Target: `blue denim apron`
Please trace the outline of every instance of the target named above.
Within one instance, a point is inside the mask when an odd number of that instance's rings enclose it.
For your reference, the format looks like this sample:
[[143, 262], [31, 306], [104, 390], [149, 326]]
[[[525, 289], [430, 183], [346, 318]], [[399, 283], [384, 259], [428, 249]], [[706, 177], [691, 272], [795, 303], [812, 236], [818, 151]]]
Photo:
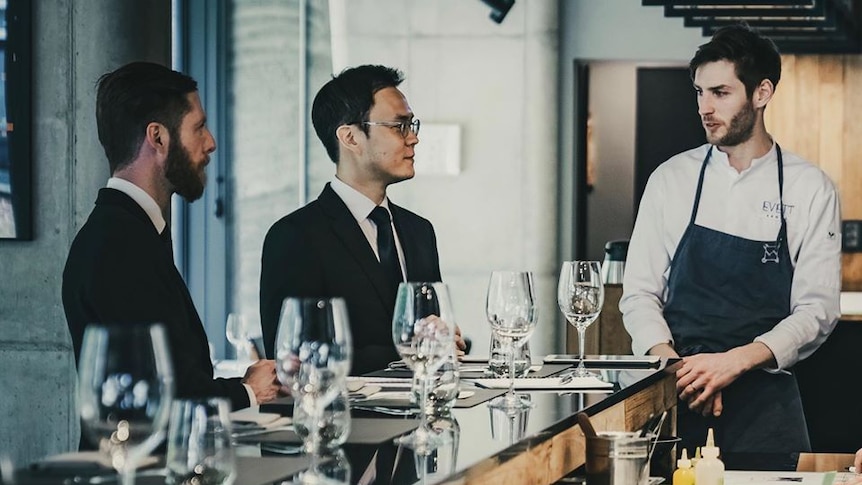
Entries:
[[[790, 299], [793, 271], [787, 243], [787, 234], [783, 206], [783, 161], [780, 147], [776, 144], [781, 224], [776, 241], [755, 241], [727, 234], [695, 224], [706, 168], [712, 153], [712, 146], [703, 161], [690, 220], [673, 258], [668, 283], [668, 298], [664, 308], [664, 315], [673, 336], [676, 351], [682, 356], [704, 353], [723, 352], [752, 342], [754, 338], [770, 330], [790, 313]], [[704, 444], [708, 427], [714, 427], [716, 442], [723, 452], [797, 452], [811, 450], [798, 387], [794, 376], [786, 373], [775, 374], [755, 369], [743, 375], [722, 391], [723, 411], [720, 417], [705, 417], [688, 409], [687, 403], [680, 401], [678, 408], [678, 431], [683, 446], [691, 451]]]

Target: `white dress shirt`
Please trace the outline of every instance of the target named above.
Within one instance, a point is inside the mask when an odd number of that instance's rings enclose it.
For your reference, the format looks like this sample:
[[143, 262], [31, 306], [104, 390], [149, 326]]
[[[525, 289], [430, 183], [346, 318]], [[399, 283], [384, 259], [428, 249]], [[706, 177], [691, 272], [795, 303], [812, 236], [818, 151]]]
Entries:
[[[357, 222], [379, 261], [380, 257], [377, 244], [377, 225], [369, 217], [376, 204], [363, 194], [336, 177], [331, 180], [331, 188], [345, 204]], [[394, 237], [403, 280], [406, 273], [405, 260], [399, 237], [389, 208], [388, 197], [385, 197], [381, 205], [389, 212], [391, 229]]]
[[[106, 187], [117, 190], [127, 195], [135, 201], [147, 214], [155, 227], [158, 234], [165, 230], [167, 224], [155, 200], [145, 191], [133, 183], [124, 179], [112, 177], [108, 181]], [[249, 398], [251, 407], [258, 404], [253, 390], [248, 384], [243, 384]]]
[[147, 214], [156, 228], [157, 233], [161, 234], [167, 224], [158, 205], [150, 195], [132, 182], [116, 177], [111, 177], [108, 181], [106, 187], [120, 191], [132, 198]]
[[[790, 301], [791, 314], [769, 331], [755, 338], [771, 350], [780, 369], [785, 369], [814, 352], [832, 330], [839, 316], [839, 298], [841, 282], [841, 247], [839, 198], [833, 183], [820, 169], [787, 150], [782, 150], [784, 174], [783, 197], [787, 225], [788, 247], [794, 269]], [[658, 167], [650, 177], [641, 202], [628, 253], [620, 308], [626, 328], [633, 340], [633, 352], [640, 356], [657, 344], [672, 342], [672, 336], [663, 315], [668, 279], [677, 246], [689, 222], [702, 163], [710, 145], [704, 145], [677, 155]], [[774, 145], [764, 157], [754, 160], [749, 168], [740, 173], [730, 165], [726, 154], [714, 147], [706, 170], [696, 224], [725, 233], [752, 240], [771, 241], [776, 240], [780, 227], [777, 153]]]

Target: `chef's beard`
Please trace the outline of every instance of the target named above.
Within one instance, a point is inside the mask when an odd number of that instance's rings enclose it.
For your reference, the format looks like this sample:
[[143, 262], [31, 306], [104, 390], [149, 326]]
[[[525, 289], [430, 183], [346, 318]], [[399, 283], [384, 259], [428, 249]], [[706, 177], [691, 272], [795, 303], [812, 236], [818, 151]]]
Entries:
[[749, 101], [735, 114], [731, 120], [726, 134], [716, 141], [708, 140], [714, 145], [722, 147], [730, 147], [739, 145], [749, 140], [752, 136], [756, 118], [754, 109]]

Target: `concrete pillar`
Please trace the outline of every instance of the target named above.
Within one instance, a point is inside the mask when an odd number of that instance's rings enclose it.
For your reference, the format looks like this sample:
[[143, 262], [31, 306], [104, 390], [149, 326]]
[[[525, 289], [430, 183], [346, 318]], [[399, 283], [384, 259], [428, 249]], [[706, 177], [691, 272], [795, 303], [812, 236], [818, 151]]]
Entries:
[[19, 467], [47, 455], [74, 449], [78, 442], [74, 361], [61, 301], [61, 275], [70, 243], [90, 211], [98, 190], [108, 178], [108, 166], [97, 137], [94, 112], [96, 79], [102, 74], [132, 60], [150, 60], [170, 65], [171, 41], [171, 0], [124, 1], [110, 0], [42, 0], [32, 3], [33, 41], [32, 139], [34, 239], [28, 242], [0, 240], [0, 425], [0, 459], [7, 458]]

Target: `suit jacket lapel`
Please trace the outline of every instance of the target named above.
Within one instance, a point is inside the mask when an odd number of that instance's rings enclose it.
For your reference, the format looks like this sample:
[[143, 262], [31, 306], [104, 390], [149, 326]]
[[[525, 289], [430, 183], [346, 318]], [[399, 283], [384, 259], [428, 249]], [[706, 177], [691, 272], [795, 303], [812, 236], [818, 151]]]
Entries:
[[392, 311], [395, 291], [385, 276], [381, 266], [361, 229], [345, 204], [331, 188], [328, 182], [318, 199], [324, 213], [330, 218], [333, 230], [344, 245], [346, 250], [357, 262], [368, 277], [385, 307]]

